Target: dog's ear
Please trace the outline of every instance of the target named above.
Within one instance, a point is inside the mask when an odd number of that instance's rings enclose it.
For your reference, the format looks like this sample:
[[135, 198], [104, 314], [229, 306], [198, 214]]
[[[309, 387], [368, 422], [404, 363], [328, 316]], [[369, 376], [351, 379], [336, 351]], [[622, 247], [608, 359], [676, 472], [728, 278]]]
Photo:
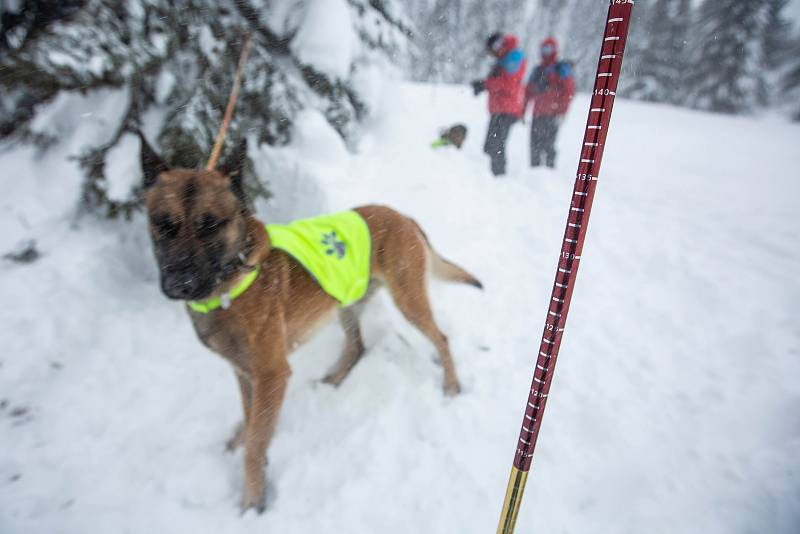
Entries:
[[143, 186], [146, 189], [154, 185], [159, 174], [169, 169], [166, 164], [148, 143], [143, 133], [139, 130], [136, 131], [141, 141], [140, 157], [142, 170], [144, 175]]
[[247, 140], [243, 136], [230, 155], [221, 162], [218, 169], [220, 173], [229, 177], [233, 193], [240, 199], [242, 203], [246, 204], [246, 197], [243, 186], [243, 172], [247, 154]]

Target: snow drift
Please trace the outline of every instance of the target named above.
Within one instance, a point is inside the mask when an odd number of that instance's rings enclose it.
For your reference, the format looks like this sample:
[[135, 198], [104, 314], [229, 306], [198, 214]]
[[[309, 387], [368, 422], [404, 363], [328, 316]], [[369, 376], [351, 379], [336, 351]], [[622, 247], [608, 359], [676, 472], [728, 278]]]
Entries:
[[[391, 113], [373, 123], [352, 155], [316, 110], [299, 115], [294, 143], [286, 148], [263, 147], [255, 153], [256, 172], [274, 185], [275, 198], [257, 207], [264, 221], [282, 221], [369, 202], [387, 203], [419, 220], [438, 251], [474, 272], [487, 286], [483, 294], [457, 286], [431, 284], [434, 311], [449, 338], [465, 392], [454, 400], [443, 398], [433, 349], [383, 297], [371, 305], [363, 327], [368, 353], [338, 390], [317, 383], [336, 358], [343, 335], [333, 325], [291, 357], [294, 372], [269, 458], [267, 513], [238, 515], [242, 454], [225, 454], [223, 443], [241, 416], [234, 377], [227, 365], [200, 345], [181, 306], [161, 297], [143, 221], [98, 223], [73, 218], [81, 170], [65, 157], [103, 125], [82, 130], [40, 158], [31, 148], [0, 152], [4, 196], [0, 213], [0, 251], [12, 250], [22, 239], [36, 239], [43, 256], [31, 265], [1, 262], [0, 447], [0, 531], [9, 533], [160, 532], [373, 532], [479, 533], [495, 529], [537, 347], [569, 201], [588, 97], [577, 98], [560, 134], [557, 171], [526, 169], [527, 132], [518, 125], [511, 134], [509, 177], [493, 180], [481, 150], [485, 107], [462, 87], [401, 85], [392, 96]], [[800, 268], [795, 156], [800, 127], [774, 121], [724, 117], [618, 100], [574, 301], [519, 525], [520, 532], [792, 533], [800, 522], [800, 384], [797, 272]], [[463, 151], [428, 149], [439, 128], [457, 121], [471, 130]], [[115, 172], [121, 175], [134, 172], [121, 154]]]

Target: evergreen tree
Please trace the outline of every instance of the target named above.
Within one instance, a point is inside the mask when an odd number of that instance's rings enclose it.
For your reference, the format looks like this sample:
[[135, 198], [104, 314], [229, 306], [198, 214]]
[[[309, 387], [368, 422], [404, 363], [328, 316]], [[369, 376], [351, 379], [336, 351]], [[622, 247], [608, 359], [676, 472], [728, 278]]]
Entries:
[[765, 71], [762, 58], [762, 37], [764, 29], [765, 0], [750, 1], [730, 0], [707, 0], [701, 5], [696, 30], [698, 37], [697, 45], [693, 51], [693, 60], [687, 79], [691, 90], [690, 103], [697, 108], [726, 113], [740, 113], [750, 110], [765, 92]]
[[791, 41], [791, 22], [786, 18], [785, 11], [789, 0], [766, 0], [766, 12], [764, 29], [762, 33], [762, 51], [764, 64], [768, 69], [775, 70], [780, 69], [788, 58]]
[[793, 119], [800, 122], [800, 38], [795, 38], [789, 49], [791, 51], [790, 58], [787, 69], [781, 84], [781, 88], [784, 94], [794, 102]]
[[[620, 84], [620, 94], [628, 97], [731, 113], [747, 112], [757, 106], [777, 102], [785, 83], [787, 63], [795, 59], [787, 44], [791, 27], [785, 16], [786, 0], [650, 0], [634, 9]], [[479, 0], [408, 0], [408, 9], [415, 26], [414, 50], [409, 68], [412, 78], [422, 81], [463, 83], [483, 74], [490, 60], [483, 49], [484, 38], [493, 31], [512, 31], [516, 33], [529, 57], [529, 67], [536, 63], [538, 43], [546, 36], [553, 35], [561, 42], [562, 58], [573, 62], [577, 89], [587, 92], [592, 87], [607, 5], [596, 0], [497, 0], [489, 3]], [[795, 91], [787, 94], [794, 99]]]
[[[44, 146], [56, 140], [29, 128], [37, 110], [63, 92], [84, 92], [111, 87], [127, 94], [127, 107], [112, 136], [99, 146], [89, 147], [78, 157], [87, 174], [83, 203], [88, 207], [104, 207], [109, 215], [130, 214], [138, 205], [136, 194], [121, 200], [108, 199], [104, 171], [107, 154], [125, 134], [139, 128], [146, 112], [157, 107], [168, 112], [157, 137], [166, 158], [173, 165], [199, 167], [209, 155], [233, 81], [233, 75], [245, 32], [251, 36], [253, 46], [244, 71], [243, 86], [228, 138], [233, 140], [247, 134], [266, 144], [282, 144], [290, 141], [292, 122], [299, 111], [310, 106], [319, 110], [346, 141], [354, 136], [359, 120], [370, 110], [358, 90], [360, 75], [402, 52], [410, 28], [395, 0], [328, 0], [321, 2], [302, 0], [88, 0], [62, 3], [71, 9], [45, 19], [35, 13], [46, 12], [52, 0], [24, 0], [21, 10], [2, 12], [1, 88], [4, 94], [0, 108], [0, 136], [37, 142]], [[257, 186], [250, 175], [249, 184]]]
[[409, 71], [413, 79], [420, 81], [456, 83], [464, 83], [486, 74], [490, 60], [485, 51], [485, 43], [488, 36], [497, 31], [517, 34], [524, 45], [528, 27], [526, 21], [531, 11], [526, 0], [497, 0], [491, 3], [477, 0], [411, 0], [408, 4], [408, 10], [414, 23], [414, 33]]
[[683, 100], [685, 72], [688, 64], [687, 57], [687, 34], [692, 15], [690, 0], [656, 0], [644, 20], [639, 21], [641, 30], [632, 33], [631, 51], [626, 59], [631, 61], [635, 67], [622, 92], [629, 97], [650, 101], [681, 104]]
[[34, 34], [43, 30], [51, 23], [69, 16], [84, 4], [86, 0], [0, 0], [0, 50], [5, 51], [13, 46], [31, 38]]
[[[534, 25], [532, 33], [538, 41], [547, 36], [558, 36], [566, 13], [571, 6], [569, 0], [540, 0], [536, 14], [533, 21]], [[538, 43], [531, 43], [537, 46]]]
[[762, 61], [766, 71], [766, 82], [759, 100], [762, 105], [777, 103], [784, 92], [781, 81], [786, 72], [786, 66], [792, 58], [791, 39], [791, 24], [784, 14], [789, 0], [767, 0], [765, 23], [761, 41], [762, 51]]
[[[574, 63], [574, 73], [577, 89], [581, 91], [590, 91], [594, 85], [597, 63], [599, 58], [602, 40], [605, 29], [605, 21], [608, 7], [593, 0], [575, 0], [572, 5], [566, 36], [562, 38], [562, 57]], [[632, 12], [637, 13], [636, 8]]]
[[670, 48], [677, 67], [673, 75], [675, 91], [667, 101], [677, 105], [685, 105], [687, 98], [687, 73], [690, 65], [691, 49], [690, 31], [695, 17], [695, 12], [692, 6], [692, 0], [679, 0], [678, 5], [672, 5], [671, 18], [671, 31]]
[[431, 3], [423, 2], [410, 8], [416, 12], [412, 51], [411, 74], [415, 80], [431, 82], [462, 82], [470, 79], [470, 70], [474, 67], [475, 59], [470, 52], [475, 50], [475, 43], [469, 41], [474, 37], [466, 28], [473, 24], [468, 15], [468, 6], [457, 0], [435, 0]]

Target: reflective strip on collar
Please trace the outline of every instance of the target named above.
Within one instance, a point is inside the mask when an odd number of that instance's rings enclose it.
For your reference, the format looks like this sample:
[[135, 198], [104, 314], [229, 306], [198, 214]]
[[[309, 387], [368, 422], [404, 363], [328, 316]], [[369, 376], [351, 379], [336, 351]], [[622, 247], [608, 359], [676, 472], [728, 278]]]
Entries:
[[216, 296], [202, 301], [188, 301], [187, 304], [193, 311], [200, 313], [208, 313], [218, 308], [227, 309], [233, 301], [247, 290], [252, 284], [258, 276], [260, 272], [260, 264], [254, 270], [246, 275], [240, 284], [233, 288], [232, 290], [217, 297]]

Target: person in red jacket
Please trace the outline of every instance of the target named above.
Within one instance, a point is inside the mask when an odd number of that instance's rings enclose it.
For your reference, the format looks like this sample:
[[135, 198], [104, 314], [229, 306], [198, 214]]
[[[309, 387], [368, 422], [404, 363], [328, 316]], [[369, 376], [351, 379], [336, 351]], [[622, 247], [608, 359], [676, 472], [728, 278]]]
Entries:
[[512, 125], [522, 116], [524, 95], [522, 81], [526, 67], [526, 61], [523, 53], [518, 46], [517, 36], [495, 33], [488, 38], [486, 45], [487, 52], [497, 59], [486, 79], [473, 81], [472, 86], [476, 96], [484, 90], [488, 91], [488, 103], [490, 119], [483, 151], [491, 157], [491, 170], [496, 177], [505, 174], [506, 168], [505, 145]]
[[570, 63], [558, 59], [558, 42], [550, 36], [542, 42], [540, 48], [542, 62], [533, 69], [527, 84], [524, 108], [532, 101], [533, 105], [530, 145], [531, 149], [531, 166], [535, 167], [540, 165], [542, 152], [546, 155], [546, 165], [551, 168], [555, 166], [556, 153], [555, 142], [559, 127], [574, 95], [575, 85]]

